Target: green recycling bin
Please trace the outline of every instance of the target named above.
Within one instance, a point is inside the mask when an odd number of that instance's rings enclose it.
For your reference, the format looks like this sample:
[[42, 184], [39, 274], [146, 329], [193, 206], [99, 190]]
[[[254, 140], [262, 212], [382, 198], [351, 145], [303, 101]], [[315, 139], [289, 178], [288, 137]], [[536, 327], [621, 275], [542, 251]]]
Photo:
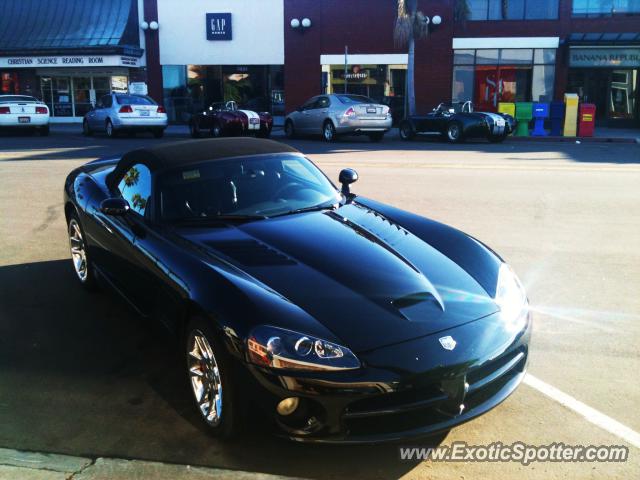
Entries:
[[514, 134], [517, 136], [529, 136], [529, 123], [533, 117], [533, 104], [530, 102], [517, 102], [516, 105], [516, 110], [515, 117], [517, 121], [516, 133]]

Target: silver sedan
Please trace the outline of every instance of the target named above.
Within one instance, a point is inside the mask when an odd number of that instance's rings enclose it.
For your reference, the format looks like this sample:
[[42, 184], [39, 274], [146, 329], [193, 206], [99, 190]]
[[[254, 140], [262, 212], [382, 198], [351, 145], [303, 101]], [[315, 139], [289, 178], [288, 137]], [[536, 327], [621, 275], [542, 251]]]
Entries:
[[165, 109], [148, 96], [119, 93], [111, 93], [100, 98], [95, 107], [86, 114], [83, 120], [83, 133], [88, 136], [97, 131], [105, 132], [108, 137], [113, 137], [122, 132], [134, 133], [138, 131], [150, 131], [157, 138], [162, 137], [168, 124], [168, 119]]
[[368, 135], [372, 141], [380, 141], [384, 135], [392, 126], [392, 117], [387, 106], [377, 103], [365, 96], [349, 94], [330, 94], [313, 97], [296, 110], [287, 116], [285, 122], [285, 132], [287, 137], [291, 138], [299, 134], [321, 134], [326, 141], [331, 142], [339, 135]]

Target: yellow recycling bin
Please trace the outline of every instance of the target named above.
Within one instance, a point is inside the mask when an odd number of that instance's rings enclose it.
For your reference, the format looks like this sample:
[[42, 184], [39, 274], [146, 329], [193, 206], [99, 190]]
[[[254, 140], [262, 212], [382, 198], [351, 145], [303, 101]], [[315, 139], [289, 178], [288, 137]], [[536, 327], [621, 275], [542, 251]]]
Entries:
[[564, 95], [564, 100], [566, 108], [565, 113], [564, 136], [575, 137], [577, 134], [577, 127], [578, 109], [579, 99], [577, 94], [568, 93]]
[[498, 112], [501, 113], [507, 114], [515, 118], [515, 109], [516, 111], [515, 103], [505, 102], [500, 102], [498, 105]]

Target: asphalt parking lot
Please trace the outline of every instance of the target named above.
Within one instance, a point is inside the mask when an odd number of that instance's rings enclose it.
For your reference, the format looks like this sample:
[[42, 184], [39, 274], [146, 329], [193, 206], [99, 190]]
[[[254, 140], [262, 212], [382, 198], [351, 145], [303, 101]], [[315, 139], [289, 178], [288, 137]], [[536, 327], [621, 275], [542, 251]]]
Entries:
[[74, 129], [53, 129], [51, 137], [0, 135], [0, 447], [88, 456], [109, 456], [193, 464], [314, 478], [628, 478], [640, 471], [640, 430], [638, 373], [640, 366], [640, 144], [506, 142], [498, 146], [478, 141], [454, 147], [432, 140], [420, 140], [407, 144], [392, 138], [376, 145], [360, 139], [327, 144], [309, 139], [292, 141], [334, 180], [342, 167], [356, 168], [361, 176], [353, 191], [455, 226], [485, 241], [511, 263], [527, 288], [536, 315], [529, 373], [579, 403], [562, 402], [525, 383], [511, 398], [482, 418], [453, 430], [443, 441], [444, 445], [460, 439], [475, 445], [521, 441], [535, 446], [559, 442], [575, 445], [629, 445], [630, 457], [626, 463], [536, 463], [526, 467], [516, 463], [442, 463], [399, 460], [398, 446], [360, 447], [331, 447], [290, 444], [273, 438], [255, 417], [256, 429], [229, 444], [208, 437], [192, 405], [180, 367], [182, 360], [170, 338], [153, 322], [141, 320], [110, 292], [88, 294], [78, 288], [68, 256], [61, 187], [69, 170], [91, 159], [118, 155], [139, 146], [175, 140], [180, 136], [126, 138], [83, 137]]

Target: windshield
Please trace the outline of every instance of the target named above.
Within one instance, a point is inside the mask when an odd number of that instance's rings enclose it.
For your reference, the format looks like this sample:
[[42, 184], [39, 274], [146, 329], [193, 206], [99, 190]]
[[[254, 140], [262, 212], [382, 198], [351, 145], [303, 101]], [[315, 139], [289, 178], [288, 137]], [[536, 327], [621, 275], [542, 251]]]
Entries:
[[185, 166], [160, 174], [156, 183], [159, 201], [160, 217], [163, 222], [195, 221], [225, 217], [246, 218], [279, 216], [305, 209], [328, 207], [340, 202], [341, 196], [321, 171], [301, 155], [291, 154], [274, 155], [218, 160]]
[[116, 95], [117, 103], [120, 105], [155, 105], [155, 103], [150, 97], [138, 95]]
[[36, 102], [39, 101], [35, 98], [30, 96], [16, 95], [2, 95], [4, 96], [0, 96], [0, 103], [26, 102]]
[[337, 95], [338, 99], [344, 104], [348, 104], [369, 103], [376, 103], [370, 98], [365, 96], [359, 95]]

